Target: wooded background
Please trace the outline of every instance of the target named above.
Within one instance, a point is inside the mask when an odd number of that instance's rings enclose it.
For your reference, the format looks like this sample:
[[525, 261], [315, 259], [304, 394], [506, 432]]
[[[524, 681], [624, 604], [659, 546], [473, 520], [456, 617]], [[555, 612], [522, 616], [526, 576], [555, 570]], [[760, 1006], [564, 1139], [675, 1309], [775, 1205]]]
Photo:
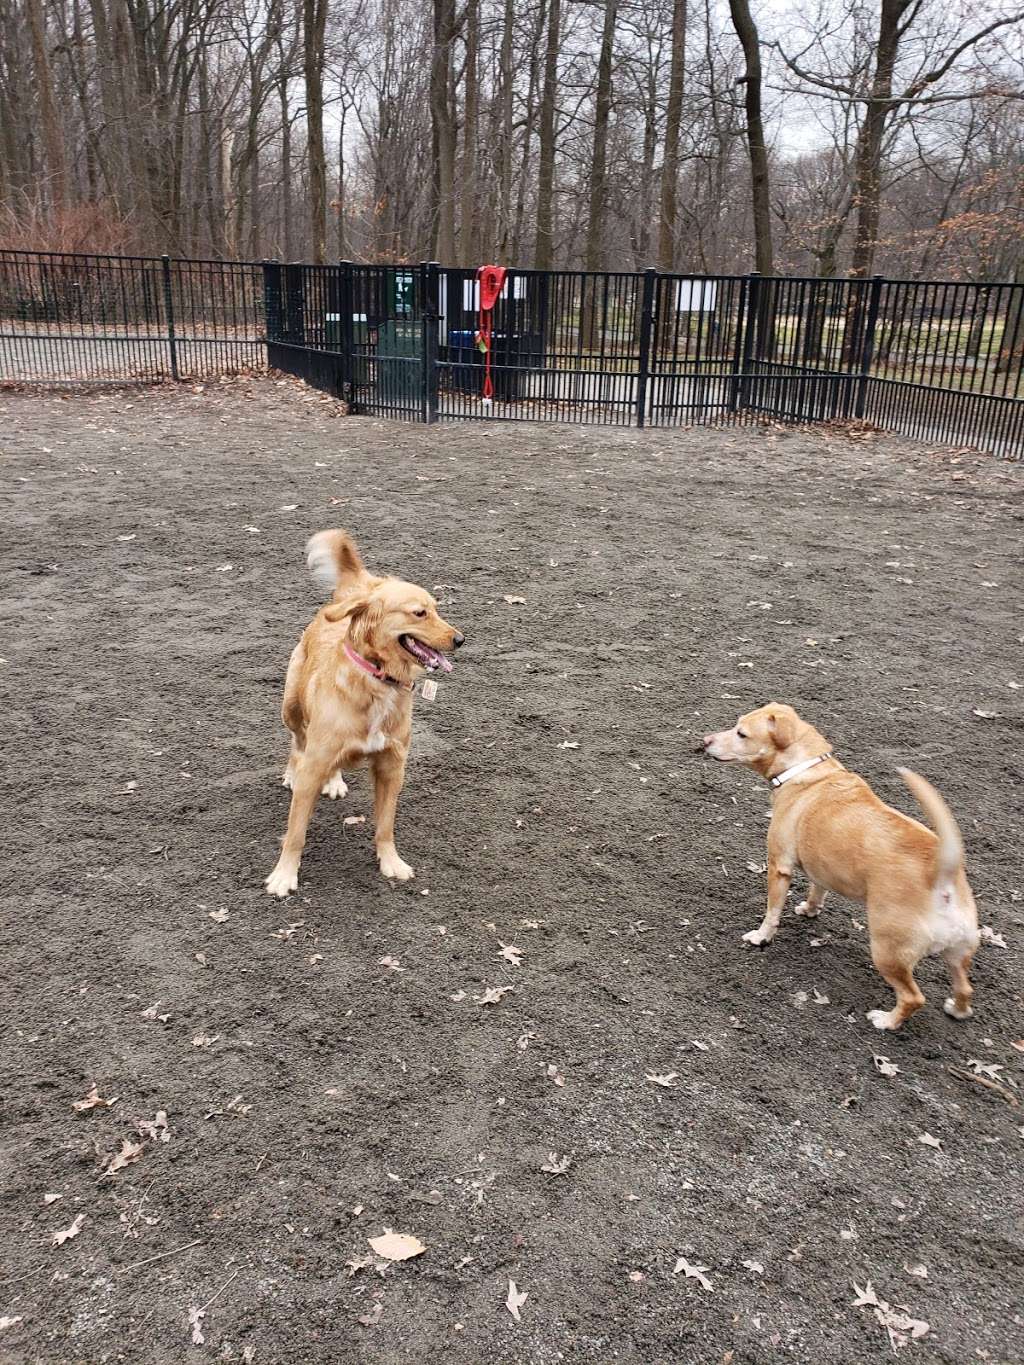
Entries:
[[1024, 279], [1024, 14], [1005, 0], [810, 0], [797, 6], [766, 0], [299, 0], [0, 0], [0, 247], [318, 260], [496, 262], [535, 267], [709, 272], [888, 275], [993, 280]]

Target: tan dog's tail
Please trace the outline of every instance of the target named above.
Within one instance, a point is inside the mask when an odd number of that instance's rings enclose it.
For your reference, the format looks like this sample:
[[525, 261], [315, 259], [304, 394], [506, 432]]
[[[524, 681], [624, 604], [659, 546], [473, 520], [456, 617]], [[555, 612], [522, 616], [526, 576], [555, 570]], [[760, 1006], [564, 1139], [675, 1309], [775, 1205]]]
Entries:
[[323, 587], [334, 593], [340, 588], [348, 592], [354, 585], [354, 581], [365, 576], [366, 572], [358, 550], [350, 536], [342, 529], [332, 529], [315, 533], [306, 544], [307, 564], [315, 580]]
[[949, 879], [964, 865], [965, 853], [961, 835], [954, 816], [937, 790], [919, 774], [904, 768], [898, 768], [900, 775], [920, 805], [938, 838], [936, 865], [938, 879]]

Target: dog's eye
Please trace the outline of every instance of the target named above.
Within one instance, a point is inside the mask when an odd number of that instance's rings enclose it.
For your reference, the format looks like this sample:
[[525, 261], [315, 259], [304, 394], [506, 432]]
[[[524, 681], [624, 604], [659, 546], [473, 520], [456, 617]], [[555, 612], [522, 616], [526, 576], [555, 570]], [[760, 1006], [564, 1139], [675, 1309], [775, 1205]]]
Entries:
[[747, 733], [740, 729], [737, 729], [736, 733], [738, 738], [742, 739], [746, 739], [748, 737]]
[[412, 614], [419, 618], [425, 618], [427, 615], [427, 611], [424, 609], [415, 609]]

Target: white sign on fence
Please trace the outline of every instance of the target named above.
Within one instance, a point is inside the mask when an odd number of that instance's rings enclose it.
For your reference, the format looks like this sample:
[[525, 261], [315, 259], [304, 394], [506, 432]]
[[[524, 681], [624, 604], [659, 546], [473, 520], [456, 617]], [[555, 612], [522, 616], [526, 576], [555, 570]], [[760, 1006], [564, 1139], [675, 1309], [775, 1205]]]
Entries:
[[[479, 284], [475, 278], [463, 280], [463, 311], [475, 313], [479, 311]], [[527, 287], [527, 280], [525, 276], [513, 276], [512, 280], [513, 288], [513, 298], [521, 299], [526, 297]], [[500, 296], [503, 300], [508, 298], [510, 277], [507, 275]]]
[[715, 310], [717, 290], [717, 281], [700, 279], [681, 280], [677, 283], [676, 296], [676, 307], [679, 312], [710, 312]]

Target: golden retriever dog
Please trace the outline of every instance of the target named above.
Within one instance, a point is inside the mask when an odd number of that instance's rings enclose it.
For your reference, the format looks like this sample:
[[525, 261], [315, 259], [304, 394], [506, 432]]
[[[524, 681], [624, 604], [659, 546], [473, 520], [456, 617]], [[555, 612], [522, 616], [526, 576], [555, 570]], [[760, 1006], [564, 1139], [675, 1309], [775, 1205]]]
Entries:
[[318, 612], [290, 656], [281, 715], [293, 739], [283, 782], [293, 793], [280, 859], [264, 883], [269, 894], [282, 898], [295, 891], [308, 823], [319, 795], [345, 796], [344, 771], [365, 760], [371, 769], [374, 787], [375, 847], [382, 875], [404, 882], [415, 872], [398, 854], [393, 830], [410, 742], [413, 696], [424, 673], [452, 670], [444, 651], [463, 645], [464, 635], [439, 615], [437, 602], [422, 587], [394, 578], [369, 574], [352, 539], [343, 530], [327, 530], [314, 535], [307, 544], [307, 562], [315, 577], [333, 591], [332, 601]]
[[716, 760], [740, 762], [770, 781], [773, 812], [767, 838], [767, 911], [760, 927], [743, 935], [744, 941], [764, 947], [775, 937], [795, 868], [801, 867], [811, 881], [806, 899], [794, 908], [797, 915], [813, 917], [821, 912], [827, 890], [866, 904], [872, 962], [897, 996], [893, 1010], [871, 1009], [866, 1017], [877, 1029], [898, 1029], [925, 1002], [914, 976], [915, 966], [926, 955], [942, 954], [954, 992], [945, 1002], [944, 1010], [956, 1020], [970, 1017], [973, 991], [968, 974], [979, 940], [975, 902], [965, 874], [963, 843], [957, 824], [939, 793], [922, 777], [904, 768], [898, 771], [933, 825], [935, 832], [883, 803], [862, 778], [844, 768], [832, 755], [827, 741], [789, 705], [770, 703], [740, 717], [734, 727], [703, 737], [704, 751]]

